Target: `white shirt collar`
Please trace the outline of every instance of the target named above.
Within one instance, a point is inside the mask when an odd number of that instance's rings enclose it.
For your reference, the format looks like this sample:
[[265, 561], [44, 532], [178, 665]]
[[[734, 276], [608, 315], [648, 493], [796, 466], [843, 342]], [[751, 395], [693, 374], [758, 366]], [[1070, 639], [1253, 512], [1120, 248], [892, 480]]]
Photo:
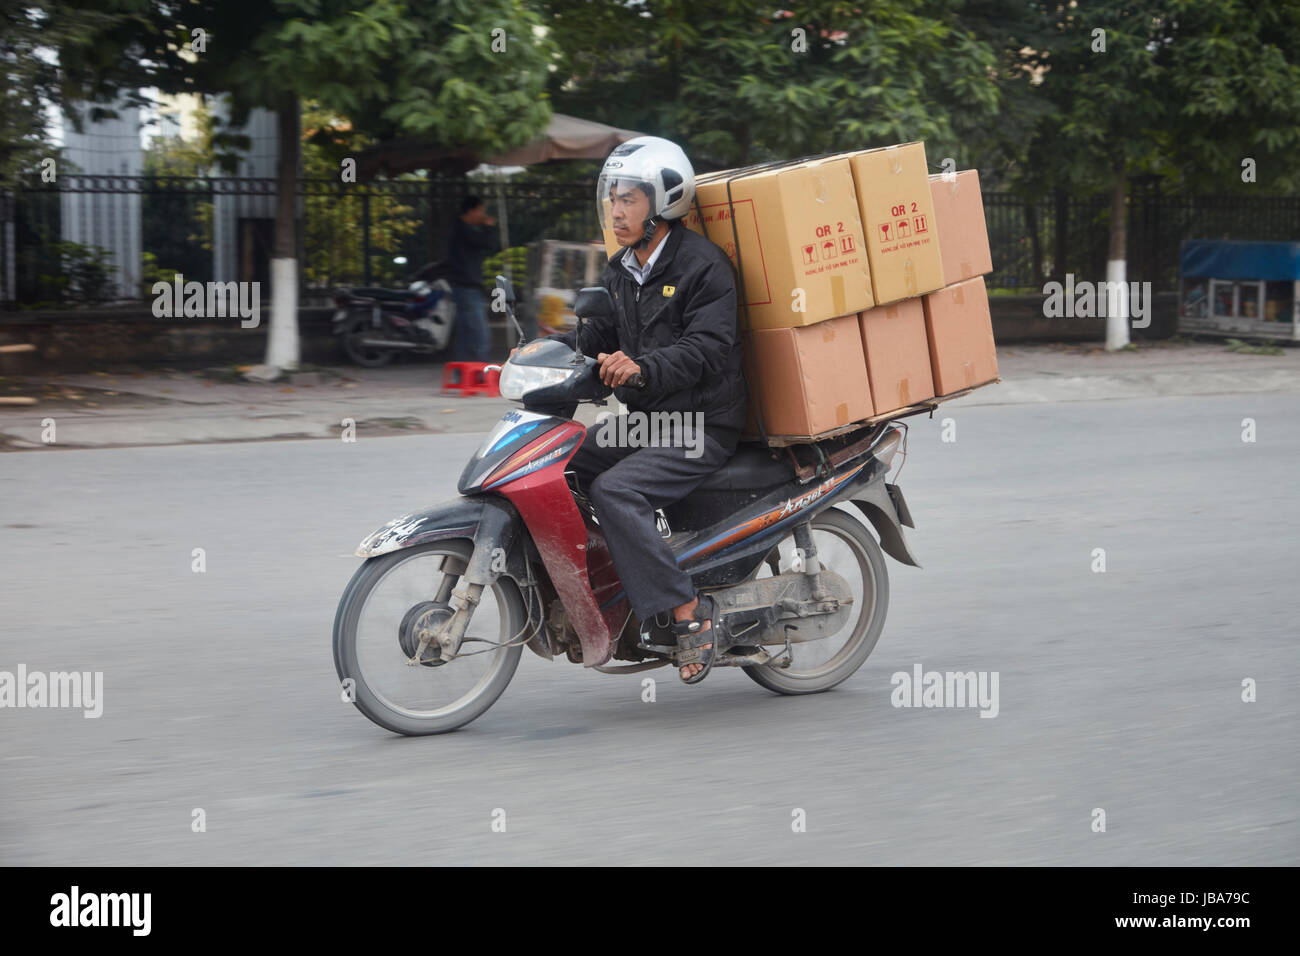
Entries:
[[622, 258], [623, 264], [639, 285], [643, 285], [668, 241], [668, 237], [666, 234], [663, 239], [652, 252], [643, 268], [638, 262], [635, 255], [635, 250], [631, 247], [627, 248]]

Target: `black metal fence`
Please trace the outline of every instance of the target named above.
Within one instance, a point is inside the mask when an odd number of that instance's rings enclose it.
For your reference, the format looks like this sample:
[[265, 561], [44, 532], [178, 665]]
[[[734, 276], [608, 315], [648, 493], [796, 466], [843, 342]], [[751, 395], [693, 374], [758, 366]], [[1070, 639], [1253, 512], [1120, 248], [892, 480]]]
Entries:
[[[983, 197], [994, 271], [987, 279], [988, 286], [1021, 290], [1040, 289], [1046, 280], [1069, 273], [1096, 281], [1105, 277], [1109, 245], [1110, 200], [1106, 197], [1076, 198], [1062, 192], [1047, 200], [1030, 203], [1010, 194], [987, 194]], [[1128, 281], [1151, 281], [1155, 292], [1177, 290], [1180, 242], [1190, 238], [1300, 241], [1300, 197], [1165, 195], [1152, 188], [1132, 188], [1127, 205], [1126, 267]]]
[[[0, 303], [9, 308], [147, 298], [151, 283], [178, 274], [201, 281], [267, 281], [274, 239], [275, 183], [272, 179], [99, 176], [77, 175], [0, 194]], [[446, 238], [463, 195], [482, 195], [492, 213], [505, 222], [509, 247], [522, 247], [540, 238], [582, 241], [598, 238], [591, 184], [432, 178], [350, 184], [329, 180], [303, 180], [298, 195], [300, 276], [304, 295], [348, 285], [400, 283], [412, 269], [443, 256]], [[1034, 290], [1056, 275], [1104, 278], [1108, 245], [1109, 200], [1061, 194], [1030, 203], [1008, 193], [983, 196], [994, 270], [987, 280], [991, 288]], [[1179, 244], [1186, 238], [1300, 239], [1300, 197], [1224, 197], [1164, 195], [1140, 184], [1131, 191], [1128, 208], [1128, 277], [1152, 282], [1157, 291], [1176, 288]]]
[[[228, 177], [74, 176], [65, 176], [56, 184], [36, 185], [0, 194], [0, 304], [29, 307], [145, 298], [153, 282], [180, 274], [197, 281], [267, 281], [274, 243], [275, 180]], [[595, 205], [589, 184], [433, 179], [349, 184], [331, 180], [301, 180], [297, 196], [299, 273], [303, 293], [324, 292], [340, 286], [401, 283], [412, 270], [442, 257], [462, 197], [473, 193], [484, 198], [490, 212], [505, 224], [508, 247], [519, 248], [541, 238], [581, 240], [596, 238]]]

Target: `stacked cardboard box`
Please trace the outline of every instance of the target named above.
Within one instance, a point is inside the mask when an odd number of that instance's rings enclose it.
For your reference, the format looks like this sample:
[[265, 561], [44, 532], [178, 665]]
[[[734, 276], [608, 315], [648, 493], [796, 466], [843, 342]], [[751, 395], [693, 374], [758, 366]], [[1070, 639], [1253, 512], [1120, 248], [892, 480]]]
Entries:
[[[742, 276], [741, 319], [752, 408], [747, 434], [757, 435], [755, 409], [760, 406], [767, 435], [806, 439], [929, 399], [997, 380], [997, 369], [983, 275], [992, 269], [976, 172], [930, 177], [923, 143], [909, 144], [698, 176], [697, 207], [685, 223], [723, 248]], [[619, 249], [611, 233], [605, 241], [611, 255]]]
[[943, 289], [924, 297], [923, 302], [936, 395], [944, 395], [996, 381], [998, 373], [987, 292], [982, 276], [993, 270], [977, 170], [969, 170], [929, 177], [944, 267]]

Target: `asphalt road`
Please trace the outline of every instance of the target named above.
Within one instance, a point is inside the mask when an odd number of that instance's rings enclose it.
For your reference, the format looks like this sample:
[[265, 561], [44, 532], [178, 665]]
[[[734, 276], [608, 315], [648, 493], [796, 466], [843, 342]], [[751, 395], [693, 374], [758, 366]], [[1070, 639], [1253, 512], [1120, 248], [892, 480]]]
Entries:
[[[891, 564], [890, 620], [873, 655], [854, 677], [827, 695], [779, 698], [729, 668], [690, 688], [660, 669], [656, 703], [642, 703], [640, 676], [606, 676], [524, 653], [515, 681], [487, 715], [455, 734], [410, 740], [385, 733], [340, 699], [329, 646], [336, 599], [356, 566], [355, 543], [390, 517], [453, 494], [456, 475], [478, 439], [455, 435], [24, 453], [0, 457], [0, 527], [4, 532], [0, 669], [103, 671], [103, 717], [88, 720], [77, 710], [0, 709], [0, 862], [14, 864], [832, 863], [837, 864], [1296, 864], [1300, 859], [1297, 662], [1300, 425], [1296, 396], [1272, 394], [948, 409], [958, 441], [942, 443], [940, 421], [915, 420], [901, 482], [918, 525], [908, 536], [925, 569]], [[892, 707], [892, 673], [923, 669], [999, 672], [999, 712]], [[191, 572], [193, 548], [206, 549], [206, 573]], [[1256, 419], [1257, 442], [1240, 440], [1244, 417]], [[791, 832], [794, 808], [806, 811], [807, 832]], [[1245, 678], [1257, 681], [1257, 702], [1241, 701]], [[204, 809], [206, 832], [191, 831], [193, 809]], [[506, 810], [506, 832], [491, 830], [494, 809]], [[1093, 572], [1094, 548], [1105, 548], [1106, 572]], [[1106, 832], [1093, 832], [1096, 808], [1105, 811]]]

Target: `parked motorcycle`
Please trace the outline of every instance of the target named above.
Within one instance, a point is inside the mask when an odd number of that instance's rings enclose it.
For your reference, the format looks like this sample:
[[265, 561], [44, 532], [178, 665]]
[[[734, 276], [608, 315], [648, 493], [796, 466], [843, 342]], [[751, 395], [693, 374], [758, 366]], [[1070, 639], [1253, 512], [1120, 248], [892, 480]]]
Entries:
[[340, 340], [345, 355], [353, 362], [364, 367], [381, 367], [391, 362], [399, 352], [434, 354], [445, 349], [450, 342], [455, 312], [449, 282], [436, 276], [437, 263], [420, 269], [406, 291], [371, 287], [342, 289], [335, 292], [336, 311], [332, 321], [332, 331]]
[[[571, 419], [578, 403], [603, 404], [612, 390], [599, 381], [597, 362], [550, 338], [525, 344], [520, 329], [520, 347], [500, 369], [500, 394], [520, 403], [486, 436], [459, 478], [460, 497], [391, 521], [362, 541], [356, 553], [365, 560], [342, 594], [333, 629], [334, 661], [346, 694], [372, 722], [402, 735], [450, 732], [479, 717], [500, 697], [516, 670], [524, 646], [547, 660], [561, 657], [605, 673], [632, 673], [677, 663], [678, 648], [666, 613], [643, 628], [632, 613], [591, 504], [564, 468], [585, 437], [585, 427]], [[904, 442], [906, 426], [890, 421], [829, 441], [782, 454], [744, 442], [727, 464], [682, 501], [664, 510], [672, 550], [697, 587], [717, 600], [722, 618], [714, 639], [715, 667], [737, 666], [761, 686], [785, 695], [823, 692], [851, 676], [872, 652], [885, 623], [889, 586], [883, 553], [916, 566], [900, 527], [913, 525], [900, 489], [885, 478]], [[574, 303], [578, 322], [612, 314], [613, 304], [604, 288], [583, 288]], [[507, 278], [496, 278], [514, 325], [514, 292]], [[869, 525], [840, 507], [852, 503], [859, 511]]]

